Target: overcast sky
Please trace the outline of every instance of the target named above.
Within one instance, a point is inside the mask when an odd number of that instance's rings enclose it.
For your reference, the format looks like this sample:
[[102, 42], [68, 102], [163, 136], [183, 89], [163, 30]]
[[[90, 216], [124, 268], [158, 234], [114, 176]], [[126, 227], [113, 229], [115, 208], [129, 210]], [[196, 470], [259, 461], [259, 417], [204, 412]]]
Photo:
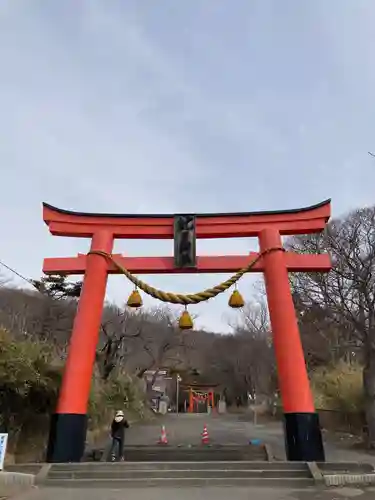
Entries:
[[[236, 0], [232, 2], [225, 0], [76, 0], [54, 1], [0, 0], [0, 160], [1, 178], [0, 215], [1, 230], [0, 259], [30, 277], [40, 277], [43, 257], [72, 255], [89, 249], [87, 240], [52, 237], [42, 222], [41, 202], [46, 201], [59, 207], [80, 211], [144, 213], [238, 211], [292, 208], [311, 205], [331, 196], [334, 216], [356, 207], [375, 203], [375, 160], [366, 153], [375, 147], [375, 2], [371, 0]], [[216, 283], [222, 276], [145, 276], [151, 284], [172, 291], [193, 292]], [[218, 331], [227, 329], [227, 295], [192, 309], [199, 314], [199, 325]], [[200, 254], [246, 253], [257, 246], [252, 240], [213, 240], [197, 243]], [[131, 255], [163, 255], [172, 253], [172, 242], [121, 241], [115, 249]], [[131, 289], [124, 276], [109, 279], [108, 299], [122, 303]], [[251, 295], [252, 278], [246, 277], [239, 288], [248, 299]]]

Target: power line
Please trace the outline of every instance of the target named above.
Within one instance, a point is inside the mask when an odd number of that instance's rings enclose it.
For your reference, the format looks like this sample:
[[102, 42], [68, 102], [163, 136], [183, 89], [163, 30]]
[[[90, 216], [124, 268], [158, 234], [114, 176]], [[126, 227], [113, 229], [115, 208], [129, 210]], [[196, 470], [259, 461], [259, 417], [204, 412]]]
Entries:
[[35, 288], [35, 285], [32, 279], [27, 278], [6, 264], [4, 262], [0, 261], [0, 265], [2, 266], [17, 276], [31, 285]]
[[[0, 260], [0, 266], [2, 266], [21, 279], [26, 282], [39, 292], [43, 294], [48, 292], [42, 277], [42, 281], [36, 280], [31, 279], [26, 277], [17, 271]], [[82, 286], [82, 282], [78, 282], [71, 285], [71, 290], [65, 291], [66, 296], [73, 297], [79, 297]], [[59, 287], [58, 282], [55, 286], [54, 292], [59, 292], [63, 291]], [[59, 277], [63, 277], [62, 275]]]

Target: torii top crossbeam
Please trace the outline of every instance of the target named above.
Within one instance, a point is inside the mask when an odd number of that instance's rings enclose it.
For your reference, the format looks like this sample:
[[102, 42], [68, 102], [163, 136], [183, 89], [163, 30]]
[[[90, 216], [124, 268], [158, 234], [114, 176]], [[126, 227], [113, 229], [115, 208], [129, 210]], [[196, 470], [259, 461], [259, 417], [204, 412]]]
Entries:
[[[281, 235], [309, 234], [322, 231], [330, 217], [330, 199], [313, 206], [291, 210], [251, 212], [242, 213], [196, 214], [196, 236], [203, 239], [221, 238], [257, 237], [264, 228], [274, 228]], [[127, 239], [174, 239], [174, 215], [159, 215], [95, 214], [65, 210], [43, 203], [43, 218], [53, 235], [86, 238], [91, 238], [98, 232], [110, 232], [114, 238]], [[113, 255], [119, 263], [130, 271], [137, 274], [186, 273], [204, 273], [233, 272], [243, 267], [258, 254], [253, 252], [247, 255], [238, 256], [198, 256], [196, 268], [175, 269], [173, 257], [124, 257], [120, 255]], [[331, 264], [328, 255], [302, 255], [291, 252], [286, 252], [286, 263], [288, 271], [315, 271], [320, 272], [329, 271]], [[80, 255], [70, 258], [48, 258], [44, 260], [43, 273], [48, 274], [83, 274], [86, 269], [87, 255]], [[250, 272], [263, 272], [262, 258]], [[119, 273], [114, 266], [108, 263], [108, 273]]]

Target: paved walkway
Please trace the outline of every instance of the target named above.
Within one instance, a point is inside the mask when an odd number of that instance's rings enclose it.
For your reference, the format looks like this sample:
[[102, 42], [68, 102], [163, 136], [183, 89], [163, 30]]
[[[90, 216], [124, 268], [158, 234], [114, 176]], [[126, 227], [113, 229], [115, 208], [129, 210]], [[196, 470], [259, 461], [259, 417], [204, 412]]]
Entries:
[[[271, 445], [274, 455], [279, 459], [285, 459], [284, 435], [281, 422], [272, 421], [256, 425], [250, 421], [246, 421], [237, 415], [215, 416], [210, 416], [199, 414], [183, 414], [179, 415], [170, 415], [159, 418], [149, 424], [133, 427], [127, 432], [126, 443], [130, 445], [151, 445], [156, 444], [160, 436], [161, 425], [165, 424], [169, 443], [173, 445], [199, 444], [204, 424], [207, 424], [211, 442], [221, 444], [247, 444], [250, 439], [259, 439], [263, 442]], [[330, 440], [326, 438], [325, 448], [327, 461], [353, 461], [366, 462], [375, 464], [375, 456], [361, 451], [353, 450]]]
[[242, 422], [235, 416], [210, 416], [203, 414], [182, 414], [180, 415], [170, 414], [164, 417], [157, 418], [149, 424], [131, 427], [127, 433], [126, 439], [126, 443], [130, 445], [152, 445], [157, 443], [160, 437], [161, 426], [165, 424], [169, 444], [174, 445], [196, 445], [201, 443], [201, 437], [205, 423], [208, 429], [210, 440], [212, 443], [223, 444], [247, 444], [252, 437], [252, 433], [253, 425], [246, 422]]

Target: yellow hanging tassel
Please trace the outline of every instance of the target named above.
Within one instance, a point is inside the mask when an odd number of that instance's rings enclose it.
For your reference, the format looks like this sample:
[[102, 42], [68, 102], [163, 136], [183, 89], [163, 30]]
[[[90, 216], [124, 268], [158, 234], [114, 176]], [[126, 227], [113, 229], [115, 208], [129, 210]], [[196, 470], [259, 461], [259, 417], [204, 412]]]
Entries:
[[134, 289], [132, 293], [130, 295], [127, 301], [127, 306], [131, 307], [132, 308], [138, 308], [142, 306], [143, 304], [142, 298], [138, 290], [139, 289]]
[[193, 321], [187, 309], [186, 307], [181, 316], [179, 320], [179, 328], [183, 330], [188, 330], [193, 328]]
[[228, 302], [229, 307], [234, 308], [240, 308], [244, 307], [245, 303], [243, 298], [240, 292], [236, 289], [232, 292]]

